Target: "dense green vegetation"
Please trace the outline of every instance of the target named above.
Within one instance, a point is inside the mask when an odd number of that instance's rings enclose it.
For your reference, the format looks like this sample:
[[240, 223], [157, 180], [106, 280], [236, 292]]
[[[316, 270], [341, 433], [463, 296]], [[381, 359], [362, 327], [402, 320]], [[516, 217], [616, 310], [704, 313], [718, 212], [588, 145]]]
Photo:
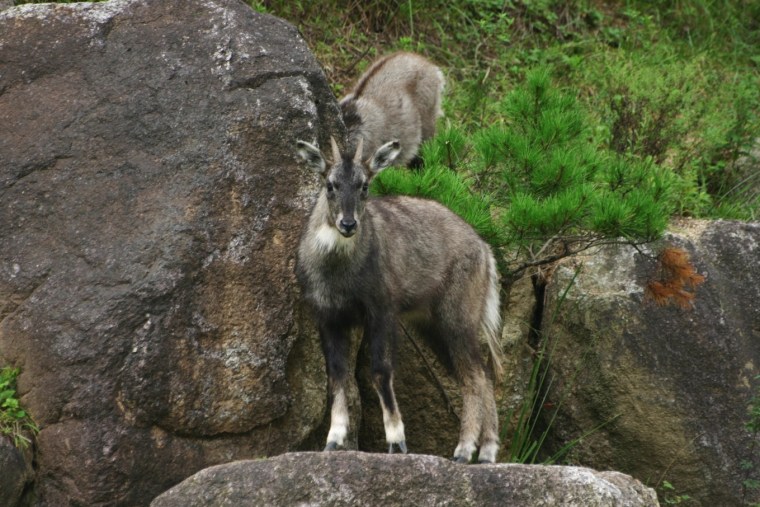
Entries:
[[16, 379], [20, 372], [17, 368], [3, 367], [0, 370], [0, 436], [10, 438], [17, 447], [26, 447], [30, 442], [30, 437], [34, 435], [39, 431], [36, 425], [26, 411], [21, 408], [17, 395], [16, 386]]
[[366, 2], [287, 2], [279, 0], [248, 0], [253, 7], [288, 19], [299, 27], [323, 65], [339, 96], [376, 56], [398, 49], [416, 50], [441, 65], [448, 77], [444, 131], [455, 132], [471, 144], [478, 136], [516, 121], [505, 112], [502, 99], [525, 82], [526, 75], [538, 67], [549, 69], [551, 79], [563, 93], [575, 98], [587, 117], [587, 136], [591, 146], [603, 152], [615, 152], [632, 163], [649, 165], [672, 175], [668, 204], [674, 212], [684, 216], [757, 219], [760, 200], [760, 172], [738, 162], [749, 153], [760, 130], [760, 3], [740, 0], [651, 1], [530, 0], [376, 1]]

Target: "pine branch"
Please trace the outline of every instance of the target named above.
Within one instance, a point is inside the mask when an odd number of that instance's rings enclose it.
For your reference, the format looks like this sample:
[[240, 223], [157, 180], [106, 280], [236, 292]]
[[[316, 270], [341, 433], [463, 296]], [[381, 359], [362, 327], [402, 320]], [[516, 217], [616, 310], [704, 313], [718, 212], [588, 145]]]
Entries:
[[[618, 245], [630, 246], [640, 251], [639, 247], [650, 242], [642, 241], [639, 242], [628, 240], [607, 238], [599, 236], [592, 240], [589, 240], [585, 243], [574, 249], [568, 247], [568, 245], [564, 245], [562, 252], [544, 257], [534, 257], [520, 264], [515, 268], [509, 271], [506, 278], [511, 279], [519, 277], [527, 270], [533, 267], [545, 266], [556, 262], [564, 258], [576, 255], [595, 247]], [[563, 241], [568, 240], [563, 237]]]

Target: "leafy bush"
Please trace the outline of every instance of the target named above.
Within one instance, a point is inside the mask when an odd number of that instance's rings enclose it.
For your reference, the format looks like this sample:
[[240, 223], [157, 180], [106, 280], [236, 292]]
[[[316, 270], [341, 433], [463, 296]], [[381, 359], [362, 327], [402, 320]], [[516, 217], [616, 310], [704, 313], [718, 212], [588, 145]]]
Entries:
[[674, 175], [673, 197], [676, 213], [686, 216], [752, 219], [760, 201], [759, 177], [746, 172], [740, 161], [749, 154], [756, 140], [753, 134], [760, 129], [760, 119], [757, 114], [760, 92], [750, 76], [745, 76], [727, 81], [723, 68], [717, 67], [703, 54], [684, 62], [671, 51], [662, 48], [645, 57], [634, 58], [620, 51], [602, 53], [592, 62], [577, 72], [580, 79], [591, 84], [595, 92], [585, 99], [603, 127], [596, 134], [599, 142], [619, 153], [629, 153], [641, 157], [649, 156]]

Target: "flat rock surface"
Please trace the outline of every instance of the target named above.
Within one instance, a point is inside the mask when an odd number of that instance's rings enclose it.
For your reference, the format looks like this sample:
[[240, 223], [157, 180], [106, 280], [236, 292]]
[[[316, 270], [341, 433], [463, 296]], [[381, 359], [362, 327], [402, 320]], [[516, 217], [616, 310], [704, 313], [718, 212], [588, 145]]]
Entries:
[[158, 497], [151, 503], [151, 507], [200, 507], [249, 505], [308, 506], [526, 506], [630, 507], [658, 505], [654, 491], [628, 476], [613, 472], [597, 472], [586, 468], [504, 464], [463, 466], [435, 456], [372, 454], [347, 451], [328, 453], [291, 453], [264, 460], [235, 462], [204, 469]]

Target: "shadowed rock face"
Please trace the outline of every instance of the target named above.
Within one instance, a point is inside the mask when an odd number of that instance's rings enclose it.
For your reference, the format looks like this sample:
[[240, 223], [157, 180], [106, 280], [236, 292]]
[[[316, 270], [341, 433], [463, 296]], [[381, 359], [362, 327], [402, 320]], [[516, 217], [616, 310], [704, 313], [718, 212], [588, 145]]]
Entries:
[[[549, 288], [544, 322], [554, 322], [547, 332], [556, 345], [552, 365], [555, 381], [548, 401], [556, 403], [564, 398], [554, 427], [561, 444], [605, 423], [571, 452], [572, 461], [596, 468], [620, 470], [656, 487], [665, 479], [675, 486], [675, 494], [687, 494], [699, 505], [738, 505], [760, 501], [757, 491], [748, 490], [742, 501], [742, 482], [756, 477], [760, 466], [759, 448], [747, 428], [749, 400], [757, 393], [760, 353], [760, 223], [690, 221], [673, 227], [665, 242], [687, 250], [697, 271], [707, 278], [697, 289], [693, 310], [658, 306], [646, 299], [643, 288], [650, 277], [657, 276], [656, 264], [628, 248], [607, 249], [558, 269]], [[578, 266], [582, 269], [556, 315], [552, 315], [559, 294], [564, 291]]]
[[34, 475], [32, 467], [32, 462], [31, 449], [20, 449], [16, 448], [10, 439], [0, 436], [0, 479], [0, 505], [11, 507], [15, 506], [25, 487], [32, 482]]
[[325, 141], [344, 132], [336, 103], [319, 67], [294, 27], [233, 0], [166, 2], [116, 0], [102, 4], [26, 5], [0, 11], [0, 363], [22, 367], [19, 385], [22, 401], [42, 429], [37, 441], [36, 505], [139, 505], [198, 469], [230, 459], [269, 455], [297, 447], [323, 418], [325, 399], [324, 365], [315, 339], [302, 339], [299, 299], [292, 268], [302, 221], [308, 212], [314, 181], [291, 154], [296, 139]]
[[396, 506], [429, 506], [438, 505], [461, 506], [580, 506], [589, 507], [626, 506], [657, 506], [656, 493], [630, 477], [614, 472], [597, 472], [586, 468], [515, 465], [482, 465], [462, 466], [434, 456], [367, 454], [347, 451], [330, 453], [293, 453], [258, 461], [240, 461], [203, 470], [160, 496], [151, 503], [151, 507], [205, 507], [233, 505], [283, 505], [342, 506], [369, 505]]

